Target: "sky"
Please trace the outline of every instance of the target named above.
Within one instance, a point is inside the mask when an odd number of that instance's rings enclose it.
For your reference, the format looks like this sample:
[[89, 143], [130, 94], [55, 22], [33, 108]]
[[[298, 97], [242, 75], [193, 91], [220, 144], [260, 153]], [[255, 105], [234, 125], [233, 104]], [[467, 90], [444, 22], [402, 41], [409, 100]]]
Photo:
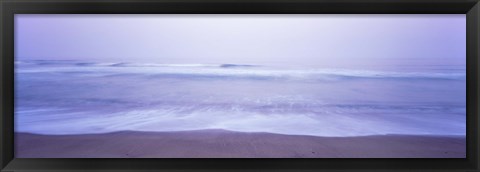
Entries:
[[15, 14], [15, 60], [78, 60], [108, 62], [144, 62], [167, 63], [242, 63], [255, 64], [288, 63], [304, 65], [311, 63], [338, 66], [355, 64], [386, 63], [415, 63], [420, 65], [424, 63], [453, 64], [464, 65], [466, 56], [466, 18], [464, 14], [440, 14], [338, 15], [316, 14], [312, 15], [290, 14], [274, 15], [242, 14], [221, 15], [209, 14], [196, 15], [182, 14], [151, 14], [145, 15], [103, 14]]

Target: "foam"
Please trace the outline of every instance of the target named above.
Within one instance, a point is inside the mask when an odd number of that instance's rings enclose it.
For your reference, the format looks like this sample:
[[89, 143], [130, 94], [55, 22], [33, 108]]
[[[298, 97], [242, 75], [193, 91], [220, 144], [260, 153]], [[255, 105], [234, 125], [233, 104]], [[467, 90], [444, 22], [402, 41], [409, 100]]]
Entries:
[[388, 113], [382, 114], [366, 114], [338, 113], [338, 110], [321, 108], [316, 112], [280, 112], [268, 113], [237, 108], [202, 107], [192, 111], [190, 106], [188, 111], [180, 107], [176, 107], [152, 109], [138, 109], [112, 113], [91, 111], [73, 112], [55, 109], [45, 109], [29, 111], [16, 111], [16, 131], [43, 134], [70, 134], [103, 133], [128, 130], [137, 131], [181, 131], [211, 129], [221, 129], [246, 132], [266, 132], [283, 134], [325, 136], [337, 136], [341, 137], [354, 136], [392, 134], [443, 135], [464, 135], [465, 127], [464, 120], [458, 120], [459, 116], [452, 115], [438, 116], [438, 111], [431, 113], [415, 113], [417, 116], [399, 113], [394, 115]]

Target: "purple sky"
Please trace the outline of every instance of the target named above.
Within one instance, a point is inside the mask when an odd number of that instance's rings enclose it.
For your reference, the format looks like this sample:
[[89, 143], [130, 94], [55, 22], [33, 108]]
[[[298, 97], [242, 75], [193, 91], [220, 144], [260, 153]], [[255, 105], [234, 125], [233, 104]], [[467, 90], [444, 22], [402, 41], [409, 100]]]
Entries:
[[464, 64], [466, 49], [466, 19], [464, 14], [419, 15], [250, 15], [111, 15], [19, 14], [15, 16], [16, 56], [17, 60], [47, 59], [67, 59], [114, 62], [128, 62], [189, 63], [284, 63], [309, 64], [313, 62], [321, 64], [377, 63], [382, 60], [393, 61], [405, 61], [405, 59], [424, 59], [431, 62], [454, 64]]

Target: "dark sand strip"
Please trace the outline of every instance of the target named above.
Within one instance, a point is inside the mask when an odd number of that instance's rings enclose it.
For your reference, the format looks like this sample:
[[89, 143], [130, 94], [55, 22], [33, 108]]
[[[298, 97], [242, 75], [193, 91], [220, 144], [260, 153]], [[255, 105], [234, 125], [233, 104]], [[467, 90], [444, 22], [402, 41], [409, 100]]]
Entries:
[[265, 133], [255, 133], [233, 132], [221, 130], [204, 130], [200, 131], [168, 132], [136, 132], [130, 131], [101, 134], [71, 135], [63, 135], [59, 136], [16, 133], [16, 158], [23, 158], [466, 158], [466, 142], [465, 137], [449, 136], [419, 136], [397, 135], [368, 136], [354, 137], [323, 137], [288, 135]]

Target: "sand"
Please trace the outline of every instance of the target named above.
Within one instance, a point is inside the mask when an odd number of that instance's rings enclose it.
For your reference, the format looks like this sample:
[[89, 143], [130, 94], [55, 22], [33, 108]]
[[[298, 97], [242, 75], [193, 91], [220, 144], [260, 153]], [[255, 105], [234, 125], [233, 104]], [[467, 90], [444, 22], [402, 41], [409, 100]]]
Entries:
[[16, 148], [15, 157], [20, 158], [466, 158], [466, 142], [465, 137], [455, 136], [426, 136], [392, 135], [365, 136], [353, 137], [324, 137], [289, 135], [266, 133], [256, 133], [234, 132], [222, 130], [202, 130], [200, 131], [165, 132], [139, 132], [129, 131], [101, 134], [69, 135], [42, 135], [23, 133], [15, 133]]

